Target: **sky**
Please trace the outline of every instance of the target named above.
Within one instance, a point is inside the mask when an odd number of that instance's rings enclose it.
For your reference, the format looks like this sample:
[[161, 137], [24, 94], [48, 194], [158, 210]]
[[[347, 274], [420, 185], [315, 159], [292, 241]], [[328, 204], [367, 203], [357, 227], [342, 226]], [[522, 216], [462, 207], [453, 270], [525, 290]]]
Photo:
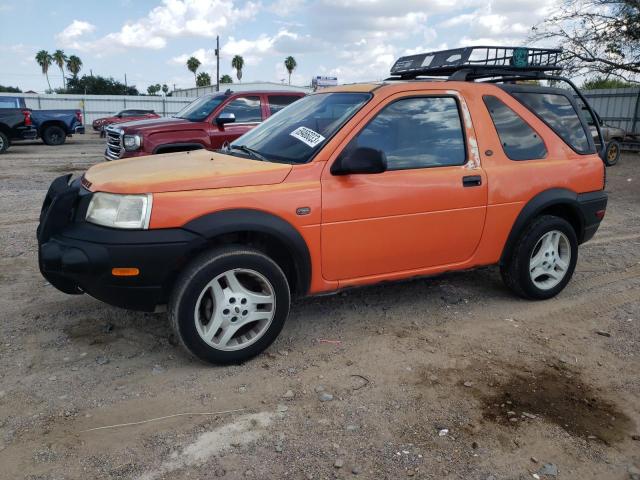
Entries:
[[[221, 46], [220, 74], [229, 74], [237, 81], [230, 61], [235, 54], [244, 56], [243, 82], [259, 81], [288, 82], [283, 60], [290, 55], [296, 59], [298, 66], [291, 78], [292, 85], [308, 85], [314, 75], [337, 76], [340, 83], [375, 80], [387, 77], [390, 67], [398, 56], [468, 45], [523, 45], [532, 27], [546, 17], [561, 0], [403, 0], [387, 1], [365, 0], [84, 0], [45, 1], [41, 0], [0, 0], [0, 84], [43, 92], [48, 86], [34, 58], [37, 51], [63, 49], [67, 55], [78, 55], [83, 61], [82, 73], [110, 76], [137, 86], [143, 92], [148, 85], [157, 83], [184, 88], [195, 86], [194, 76], [186, 69], [186, 59], [193, 55], [203, 63], [199, 69], [210, 73], [215, 82], [215, 40], [219, 34]], [[53, 89], [62, 86], [62, 75], [57, 66], [52, 64], [49, 75]]]

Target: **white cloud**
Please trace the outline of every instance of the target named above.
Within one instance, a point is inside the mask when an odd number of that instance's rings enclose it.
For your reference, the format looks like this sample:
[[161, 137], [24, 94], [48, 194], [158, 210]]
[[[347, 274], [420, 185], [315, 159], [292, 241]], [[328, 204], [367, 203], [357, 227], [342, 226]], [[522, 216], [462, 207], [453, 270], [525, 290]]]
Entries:
[[236, 23], [253, 18], [261, 8], [259, 3], [249, 1], [239, 8], [235, 8], [233, 0], [163, 0], [161, 5], [154, 8], [144, 17], [124, 24], [119, 31], [112, 32], [97, 40], [80, 42], [79, 37], [92, 30], [85, 30], [78, 33], [76, 20], [57, 36], [62, 39], [69, 38], [69, 31], [74, 35], [70, 38], [74, 40], [72, 47], [87, 51], [98, 49], [103, 50], [114, 50], [120, 48], [162, 49], [166, 46], [168, 39], [180, 37], [195, 36], [211, 38], [226, 31]]
[[69, 48], [80, 48], [81, 43], [78, 41], [79, 37], [92, 32], [96, 29], [96, 26], [88, 22], [74, 19], [64, 30], [56, 35], [56, 39], [62, 47]]

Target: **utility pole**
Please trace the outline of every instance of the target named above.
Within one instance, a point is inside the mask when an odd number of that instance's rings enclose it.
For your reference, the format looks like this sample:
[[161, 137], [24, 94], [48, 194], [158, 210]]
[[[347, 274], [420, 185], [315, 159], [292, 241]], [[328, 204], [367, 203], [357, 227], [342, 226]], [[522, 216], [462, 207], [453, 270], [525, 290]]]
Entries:
[[219, 64], [220, 55], [219, 46], [219, 36], [217, 36], [216, 39], [216, 50], [215, 48], [216, 62], [217, 66], [216, 67], [216, 91], [219, 92], [220, 88]]

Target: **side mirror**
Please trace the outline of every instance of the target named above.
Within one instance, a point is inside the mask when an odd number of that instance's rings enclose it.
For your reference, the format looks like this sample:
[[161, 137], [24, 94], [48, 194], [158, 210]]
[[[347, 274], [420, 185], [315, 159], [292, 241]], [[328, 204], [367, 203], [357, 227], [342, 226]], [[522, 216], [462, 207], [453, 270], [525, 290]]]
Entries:
[[230, 123], [234, 123], [236, 119], [235, 118], [235, 114], [231, 113], [227, 113], [223, 112], [215, 119], [216, 122], [219, 126]]
[[343, 152], [334, 163], [331, 168], [331, 174], [336, 175], [365, 174], [375, 174], [382, 173], [387, 170], [387, 164], [386, 155], [380, 150], [367, 147], [359, 147], [349, 152]]

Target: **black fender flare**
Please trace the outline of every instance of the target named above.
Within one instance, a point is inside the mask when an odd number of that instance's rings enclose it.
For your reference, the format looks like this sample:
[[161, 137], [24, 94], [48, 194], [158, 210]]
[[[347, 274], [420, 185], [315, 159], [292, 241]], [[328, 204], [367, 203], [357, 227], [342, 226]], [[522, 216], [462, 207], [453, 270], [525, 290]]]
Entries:
[[286, 246], [293, 259], [296, 277], [295, 291], [301, 296], [306, 295], [310, 288], [311, 276], [311, 257], [307, 244], [298, 230], [285, 220], [273, 214], [258, 210], [248, 209], [235, 209], [216, 212], [204, 215], [193, 220], [182, 226], [183, 229], [196, 233], [209, 240], [224, 234], [248, 232], [266, 234], [271, 236]]
[[153, 149], [153, 154], [158, 154], [160, 149], [169, 148], [184, 148], [184, 151], [190, 151], [204, 149], [206, 148], [203, 144], [196, 142], [190, 142], [184, 143], [167, 143], [158, 145]]
[[585, 220], [578, 199], [578, 195], [576, 192], [562, 188], [553, 188], [539, 193], [530, 200], [522, 209], [516, 219], [512, 227], [504, 247], [500, 260], [500, 265], [503, 265], [505, 260], [511, 256], [515, 243], [531, 220], [536, 217], [542, 212], [551, 208], [561, 208], [568, 209], [572, 213], [572, 217], [577, 220], [576, 233], [579, 243], [583, 243], [584, 233]]

